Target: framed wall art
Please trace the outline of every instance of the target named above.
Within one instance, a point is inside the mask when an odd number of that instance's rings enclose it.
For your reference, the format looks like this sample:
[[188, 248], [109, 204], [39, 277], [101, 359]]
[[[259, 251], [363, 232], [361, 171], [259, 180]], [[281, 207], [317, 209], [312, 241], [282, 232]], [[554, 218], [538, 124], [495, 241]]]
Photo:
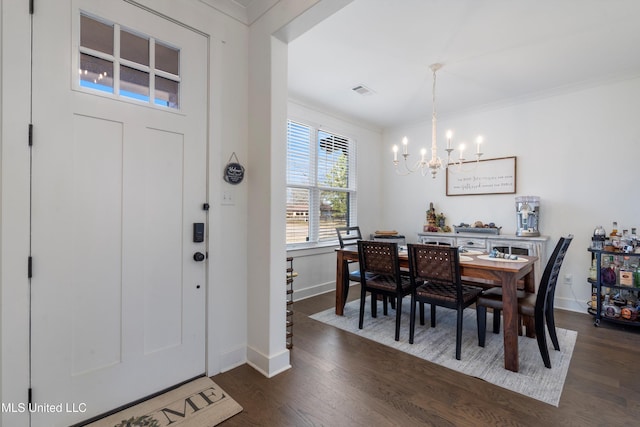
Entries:
[[516, 156], [507, 157], [449, 164], [446, 170], [446, 196], [452, 196], [498, 194], [511, 194], [516, 192]]

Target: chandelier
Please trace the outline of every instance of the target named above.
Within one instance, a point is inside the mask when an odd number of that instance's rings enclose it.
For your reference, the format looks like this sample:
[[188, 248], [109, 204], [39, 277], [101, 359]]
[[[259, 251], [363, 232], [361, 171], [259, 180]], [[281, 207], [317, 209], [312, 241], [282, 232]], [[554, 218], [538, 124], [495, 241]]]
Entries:
[[[402, 141], [402, 150], [403, 164], [404, 168], [399, 167], [398, 153], [399, 149], [398, 145], [393, 145], [393, 163], [397, 174], [402, 175], [407, 175], [419, 171], [425, 177], [429, 171], [434, 179], [439, 169], [456, 165], [455, 171], [460, 172], [468, 172], [470, 169], [464, 169], [463, 165], [467, 159], [464, 158], [465, 144], [461, 143], [458, 148], [459, 152], [459, 156], [457, 160], [452, 160], [451, 155], [454, 150], [451, 146], [453, 132], [449, 129], [446, 134], [447, 144], [447, 160], [443, 167], [443, 161], [438, 156], [437, 137], [436, 133], [437, 123], [435, 90], [436, 86], [436, 73], [443, 65], [439, 63], [435, 63], [430, 66], [433, 74], [432, 99], [433, 110], [432, 111], [432, 129], [431, 152], [431, 159], [427, 161], [426, 157], [427, 151], [424, 147], [420, 152], [421, 157], [412, 167], [409, 162], [408, 141], [406, 135]], [[483, 140], [483, 136], [478, 136], [476, 140], [475, 167], [480, 158], [483, 154], [480, 149]]]

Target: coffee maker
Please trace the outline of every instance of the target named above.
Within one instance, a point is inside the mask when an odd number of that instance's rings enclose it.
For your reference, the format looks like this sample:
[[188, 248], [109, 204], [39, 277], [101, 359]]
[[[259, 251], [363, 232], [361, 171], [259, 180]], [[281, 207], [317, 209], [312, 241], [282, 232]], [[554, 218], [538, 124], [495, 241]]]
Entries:
[[534, 236], [538, 236], [540, 235], [538, 227], [539, 225], [539, 212], [540, 198], [536, 196], [519, 196], [515, 198], [516, 200], [517, 226], [516, 235], [529, 237]]

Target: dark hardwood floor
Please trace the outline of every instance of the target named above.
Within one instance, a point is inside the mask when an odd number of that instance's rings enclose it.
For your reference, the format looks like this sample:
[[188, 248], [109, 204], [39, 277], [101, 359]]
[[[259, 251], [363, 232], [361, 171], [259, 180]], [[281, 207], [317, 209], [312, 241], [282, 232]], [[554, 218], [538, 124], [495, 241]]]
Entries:
[[[626, 330], [610, 324], [594, 327], [592, 317], [586, 314], [556, 310], [556, 326], [578, 331], [577, 340], [559, 406], [555, 407], [439, 366], [310, 319], [306, 316], [334, 306], [334, 294], [330, 293], [295, 302], [293, 347], [291, 351], [291, 369], [268, 380], [247, 364], [212, 378], [243, 407], [244, 411], [221, 424], [225, 427], [242, 426], [528, 426], [636, 426], [640, 420], [640, 330]], [[359, 288], [355, 287], [350, 290], [350, 299], [359, 297]]]

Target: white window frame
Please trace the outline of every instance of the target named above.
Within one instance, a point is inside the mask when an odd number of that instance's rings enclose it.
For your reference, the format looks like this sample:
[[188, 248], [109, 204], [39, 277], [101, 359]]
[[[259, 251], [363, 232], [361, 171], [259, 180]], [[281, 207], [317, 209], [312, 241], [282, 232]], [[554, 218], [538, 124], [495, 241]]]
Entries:
[[[151, 108], [180, 113], [182, 106], [182, 87], [178, 94], [178, 106], [163, 106], [155, 103], [155, 77], [161, 77], [175, 82], [182, 86], [181, 76], [166, 72], [155, 68], [155, 45], [158, 43], [170, 48], [180, 51], [180, 47], [171, 44], [160, 40], [129, 27], [122, 26], [118, 23], [106, 19], [84, 10], [78, 10], [75, 17], [73, 34], [76, 51], [72, 58], [72, 86], [73, 90], [99, 96], [139, 105], [144, 105]], [[89, 55], [113, 64], [113, 93], [83, 86], [80, 80], [80, 58], [82, 54]], [[83, 15], [93, 20], [113, 26], [114, 36], [114, 54], [109, 54], [81, 46], [81, 19]], [[120, 69], [121, 65], [149, 74], [149, 101], [142, 101], [133, 97], [122, 95], [120, 89]], [[149, 40], [149, 59], [150, 65], [139, 64], [120, 57], [120, 30], [123, 30]]]
[[[289, 163], [289, 139], [287, 135], [287, 189], [292, 188], [305, 189], [309, 191], [309, 212], [308, 216], [309, 226], [308, 242], [287, 243], [287, 249], [299, 249], [326, 246], [335, 246], [338, 242], [337, 236], [334, 231], [329, 238], [320, 236], [320, 195], [322, 191], [329, 191], [344, 192], [348, 194], [348, 214], [345, 225], [352, 226], [357, 226], [357, 180], [356, 143], [355, 139], [335, 131], [327, 129], [304, 120], [289, 118], [287, 124], [287, 130], [289, 135], [289, 123], [295, 123], [306, 127], [310, 129], [308, 165], [308, 183], [302, 183], [290, 182]], [[318, 133], [323, 132], [347, 141], [348, 149], [347, 168], [348, 172], [346, 188], [338, 188], [321, 185], [318, 175], [319, 154]]]

